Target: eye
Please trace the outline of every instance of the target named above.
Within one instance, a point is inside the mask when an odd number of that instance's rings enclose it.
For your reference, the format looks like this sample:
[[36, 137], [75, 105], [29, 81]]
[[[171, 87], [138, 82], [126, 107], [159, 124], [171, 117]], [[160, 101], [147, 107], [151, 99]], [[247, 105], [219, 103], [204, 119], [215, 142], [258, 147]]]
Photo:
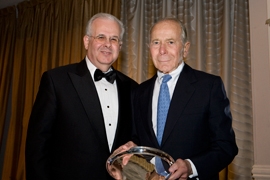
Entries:
[[152, 41], [152, 45], [154, 45], [155, 46], [160, 44], [160, 41]]
[[168, 44], [172, 45], [176, 43], [172, 40], [170, 40], [169, 39]]
[[95, 38], [101, 41], [105, 40], [107, 38], [103, 35], [99, 35]]
[[109, 39], [113, 42], [119, 42], [119, 39], [116, 37], [112, 37]]

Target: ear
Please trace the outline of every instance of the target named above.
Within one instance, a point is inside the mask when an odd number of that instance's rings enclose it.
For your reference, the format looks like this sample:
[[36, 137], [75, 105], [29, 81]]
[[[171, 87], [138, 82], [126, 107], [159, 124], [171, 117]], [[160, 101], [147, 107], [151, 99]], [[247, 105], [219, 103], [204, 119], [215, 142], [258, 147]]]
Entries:
[[88, 49], [89, 43], [90, 41], [89, 36], [85, 35], [83, 38], [84, 46], [87, 51]]
[[183, 57], [186, 58], [188, 54], [190, 46], [190, 42], [186, 42], [184, 46], [184, 52]]
[[121, 43], [119, 45], [119, 51], [121, 51], [123, 42], [121, 40]]

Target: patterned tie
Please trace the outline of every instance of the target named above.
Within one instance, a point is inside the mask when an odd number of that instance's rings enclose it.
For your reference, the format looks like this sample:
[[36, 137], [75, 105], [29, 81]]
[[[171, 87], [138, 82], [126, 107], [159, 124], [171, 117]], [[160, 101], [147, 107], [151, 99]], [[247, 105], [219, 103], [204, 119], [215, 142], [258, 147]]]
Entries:
[[157, 117], [157, 139], [160, 146], [161, 144], [162, 138], [165, 125], [168, 111], [170, 104], [170, 95], [167, 83], [172, 77], [168, 74], [163, 76], [162, 85], [161, 83], [160, 90], [158, 100]]
[[[170, 104], [170, 95], [167, 83], [172, 77], [169, 75], [164, 75], [163, 78], [162, 83], [160, 87], [160, 90], [158, 99], [157, 118], [157, 138], [159, 145], [161, 145], [163, 133], [166, 121], [168, 111]], [[164, 166], [162, 162], [161, 158], [157, 157], [155, 159], [155, 164], [156, 172], [160, 175], [165, 177], [166, 178], [170, 175]]]

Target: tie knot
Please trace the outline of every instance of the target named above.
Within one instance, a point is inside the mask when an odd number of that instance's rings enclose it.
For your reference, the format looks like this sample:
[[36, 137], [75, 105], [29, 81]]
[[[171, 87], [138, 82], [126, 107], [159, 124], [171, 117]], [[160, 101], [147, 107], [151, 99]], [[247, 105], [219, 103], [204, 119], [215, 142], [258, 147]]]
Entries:
[[167, 74], [162, 77], [163, 78], [162, 83], [166, 83], [172, 78], [171, 75]]
[[107, 81], [113, 84], [115, 79], [116, 79], [116, 75], [115, 71], [111, 71], [107, 73], [103, 73], [100, 69], [96, 69], [95, 73], [94, 74], [94, 80], [97, 81], [101, 80], [103, 77], [106, 78]]

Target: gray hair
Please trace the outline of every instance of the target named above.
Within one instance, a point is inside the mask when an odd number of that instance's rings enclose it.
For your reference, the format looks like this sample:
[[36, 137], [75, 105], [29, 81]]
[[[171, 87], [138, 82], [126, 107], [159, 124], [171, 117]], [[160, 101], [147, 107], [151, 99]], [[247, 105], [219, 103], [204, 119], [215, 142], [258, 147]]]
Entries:
[[167, 17], [163, 18], [159, 20], [151, 26], [149, 33], [150, 31], [150, 36], [151, 38], [151, 34], [153, 29], [155, 25], [161, 22], [168, 21], [172, 21], [178, 24], [181, 28], [181, 40], [184, 45], [188, 40], [187, 33], [187, 32], [186, 28], [182, 21], [178, 20], [177, 18], [171, 17]]
[[114, 16], [110, 14], [104, 13], [97, 13], [99, 14], [95, 14], [88, 22], [86, 28], [86, 35], [91, 35], [92, 31], [92, 24], [94, 20], [99, 18], [112, 20], [118, 23], [119, 26], [121, 31], [120, 34], [120, 40], [122, 40], [123, 36], [125, 31], [123, 23], [117, 18]]

